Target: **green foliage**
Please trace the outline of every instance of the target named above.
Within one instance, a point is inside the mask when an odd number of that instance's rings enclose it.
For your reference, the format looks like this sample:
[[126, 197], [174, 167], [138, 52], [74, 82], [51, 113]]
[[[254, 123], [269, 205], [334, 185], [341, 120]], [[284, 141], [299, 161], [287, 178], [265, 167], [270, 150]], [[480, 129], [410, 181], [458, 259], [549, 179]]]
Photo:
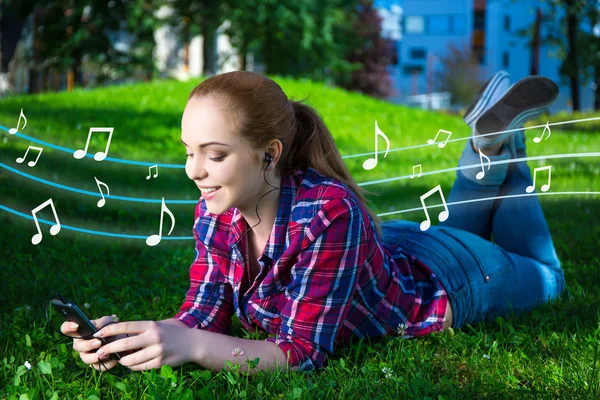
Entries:
[[[394, 338], [368, 339], [338, 347], [322, 372], [306, 373], [280, 371], [249, 376], [233, 365], [229, 371], [211, 372], [193, 364], [134, 373], [118, 365], [112, 373], [100, 373], [82, 363], [69, 340], [58, 332], [62, 320], [48, 304], [57, 291], [81, 305], [90, 318], [116, 313], [121, 321], [141, 319], [158, 320], [175, 315], [189, 285], [189, 268], [194, 256], [193, 241], [164, 241], [151, 249], [141, 240], [128, 240], [95, 236], [63, 229], [56, 237], [48, 235], [48, 225], [42, 224], [44, 239], [37, 247], [30, 244], [35, 228], [31, 220], [0, 211], [0, 291], [0, 399], [217, 399], [221, 398], [296, 399], [355, 399], [596, 398], [600, 395], [600, 331], [598, 306], [600, 298], [600, 262], [598, 255], [600, 208], [594, 195], [539, 196], [566, 275], [568, 290], [561, 299], [524, 315], [497, 320], [409, 340]], [[168, 81], [68, 93], [13, 97], [0, 100], [0, 124], [13, 128], [21, 106], [29, 119], [24, 135], [74, 149], [83, 147], [89, 126], [115, 126], [109, 156], [144, 161], [184, 163], [184, 147], [179, 143], [180, 119], [188, 94], [197, 82], [184, 83]], [[453, 139], [471, 135], [461, 118], [398, 106], [308, 81], [297, 81], [275, 77], [289, 97], [307, 99], [323, 115], [343, 156], [373, 151], [373, 120], [387, 134], [393, 149], [424, 144], [441, 128], [453, 131]], [[144, 198], [197, 199], [200, 195], [181, 169], [161, 169], [159, 179], [147, 181], [148, 168], [76, 159], [67, 153], [45, 149], [35, 169], [14, 163], [31, 142], [0, 131], [0, 162], [40, 178], [90, 191], [97, 191], [93, 176], [110, 183], [111, 194]], [[73, 193], [30, 180], [0, 168], [0, 204], [27, 214], [44, 200], [53, 198], [63, 225], [145, 236], [156, 233], [160, 206], [110, 200], [99, 210], [96, 197]], [[450, 142], [443, 150], [433, 146], [413, 148], [408, 151], [392, 151], [370, 172], [361, 167], [366, 157], [344, 159], [357, 183], [411, 174], [413, 165], [421, 163], [430, 171], [455, 167], [465, 142]], [[419, 196], [437, 183], [448, 193], [455, 178], [455, 170], [410, 180], [406, 179], [366, 187], [375, 194], [369, 197], [378, 213], [420, 207]], [[552, 191], [596, 191], [600, 169], [592, 156], [546, 160], [554, 166]], [[531, 142], [541, 131], [526, 131], [529, 156], [597, 151], [598, 130], [580, 131], [576, 124], [568, 131], [556, 130], [543, 146]], [[172, 236], [191, 236], [193, 205], [170, 206], [177, 219]], [[234, 317], [233, 334], [241, 338], [264, 340], [265, 334], [246, 332]], [[423, 214], [416, 210], [391, 217], [421, 221]], [[101, 138], [92, 140], [90, 149], [103, 148]], [[544, 164], [544, 160], [529, 161], [530, 169]], [[52, 220], [51, 211], [41, 217]]]

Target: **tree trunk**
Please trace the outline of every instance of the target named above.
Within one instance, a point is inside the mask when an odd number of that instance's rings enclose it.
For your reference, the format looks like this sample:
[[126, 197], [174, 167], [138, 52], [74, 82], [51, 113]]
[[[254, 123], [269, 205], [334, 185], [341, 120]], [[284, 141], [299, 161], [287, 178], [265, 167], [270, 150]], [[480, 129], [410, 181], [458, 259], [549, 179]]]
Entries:
[[240, 70], [242, 71], [246, 71], [247, 67], [247, 66], [248, 44], [246, 39], [242, 37], [242, 46], [241, 44], [239, 59], [240, 57]]
[[202, 25], [203, 47], [203, 76], [211, 76], [215, 75], [216, 70], [215, 61], [215, 38], [216, 36], [214, 27], [209, 24], [205, 23]]
[[596, 66], [595, 69], [595, 78], [594, 80], [596, 84], [595, 90], [594, 95], [595, 93], [594, 106], [594, 110], [600, 110], [600, 66]]
[[0, 1], [0, 44], [1, 58], [0, 73], [8, 73], [8, 66], [14, 55], [17, 44], [22, 35], [23, 25], [23, 21], [19, 19], [17, 13], [13, 8], [9, 8], [5, 3]]
[[185, 23], [183, 37], [184, 35], [183, 56], [183, 67], [185, 73], [189, 72], [189, 60], [190, 38], [190, 34], [189, 23]]
[[580, 91], [579, 76], [580, 72], [579, 63], [579, 55], [577, 45], [577, 40], [578, 18], [575, 10], [576, 6], [575, 4], [576, 0], [566, 0], [567, 8], [568, 41], [569, 45], [569, 50], [567, 58], [571, 65], [569, 76], [572, 99], [573, 111], [580, 111]]

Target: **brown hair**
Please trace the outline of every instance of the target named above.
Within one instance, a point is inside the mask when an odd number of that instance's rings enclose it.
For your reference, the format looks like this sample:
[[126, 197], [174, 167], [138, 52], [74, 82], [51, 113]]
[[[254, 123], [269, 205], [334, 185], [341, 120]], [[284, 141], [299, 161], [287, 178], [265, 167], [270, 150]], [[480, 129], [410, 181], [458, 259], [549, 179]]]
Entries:
[[233, 117], [229, 119], [232, 131], [236, 133], [252, 147], [256, 149], [264, 148], [273, 138], [282, 141], [282, 153], [274, 171], [278, 176], [289, 175], [300, 169], [312, 168], [325, 176], [337, 179], [351, 189], [370, 215], [380, 236], [381, 236], [380, 220], [374, 211], [367, 205], [365, 194], [372, 194], [356, 184], [336, 147], [334, 139], [317, 111], [310, 106], [302, 103], [307, 99], [299, 101], [289, 100], [279, 85], [269, 78], [257, 73], [245, 71], [235, 71], [214, 76], [205, 80], [193, 89], [188, 99], [195, 97], [211, 97], [218, 101], [227, 113]]

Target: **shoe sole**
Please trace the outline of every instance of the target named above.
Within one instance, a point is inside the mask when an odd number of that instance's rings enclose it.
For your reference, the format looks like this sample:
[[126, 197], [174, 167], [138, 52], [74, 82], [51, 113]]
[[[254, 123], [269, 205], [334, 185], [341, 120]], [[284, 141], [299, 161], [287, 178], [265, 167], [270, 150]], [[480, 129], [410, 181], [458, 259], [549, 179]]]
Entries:
[[479, 92], [471, 108], [468, 109], [462, 119], [469, 125], [478, 119], [485, 109], [485, 108], [489, 103], [491, 99], [491, 95], [505, 79], [509, 80], [509, 74], [504, 71], [500, 71], [493, 76], [485, 85], [483, 91]]
[[516, 123], [522, 123], [533, 115], [542, 111], [557, 98], [559, 90], [556, 84], [547, 78], [536, 76], [527, 77], [515, 83], [503, 97], [480, 117], [476, 124], [476, 131], [480, 134], [505, 131], [508, 126], [517, 126]]

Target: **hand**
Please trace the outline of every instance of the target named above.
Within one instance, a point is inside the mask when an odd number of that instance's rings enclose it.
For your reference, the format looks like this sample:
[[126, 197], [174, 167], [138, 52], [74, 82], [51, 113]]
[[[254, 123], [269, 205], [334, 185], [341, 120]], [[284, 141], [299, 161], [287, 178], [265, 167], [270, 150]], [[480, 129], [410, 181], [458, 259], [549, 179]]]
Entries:
[[[117, 360], [109, 359], [105, 357], [99, 359], [98, 355], [96, 353], [96, 349], [100, 347], [103, 343], [98, 339], [93, 339], [89, 340], [81, 339], [73, 339], [73, 348], [80, 353], [80, 357], [83, 362], [87, 364], [91, 364], [94, 369], [101, 371], [105, 371], [110, 369], [117, 365]], [[65, 321], [61, 326], [61, 332], [66, 335], [71, 336], [78, 336], [77, 330], [79, 324], [72, 322]], [[117, 315], [105, 316], [99, 319], [90, 321], [98, 328], [99, 328], [110, 322], [117, 322], [118, 320]], [[104, 365], [100, 364], [100, 359]]]
[[130, 321], [107, 326], [97, 333], [98, 337], [106, 337], [127, 334], [131, 335], [138, 334], [133, 337], [127, 337], [116, 340], [100, 348], [104, 356], [114, 353], [122, 354], [130, 350], [136, 350], [121, 358], [118, 363], [136, 371], [159, 368], [163, 365], [177, 366], [194, 360], [194, 355], [191, 350], [195, 347], [191, 343], [191, 329], [184, 327], [156, 321]]

